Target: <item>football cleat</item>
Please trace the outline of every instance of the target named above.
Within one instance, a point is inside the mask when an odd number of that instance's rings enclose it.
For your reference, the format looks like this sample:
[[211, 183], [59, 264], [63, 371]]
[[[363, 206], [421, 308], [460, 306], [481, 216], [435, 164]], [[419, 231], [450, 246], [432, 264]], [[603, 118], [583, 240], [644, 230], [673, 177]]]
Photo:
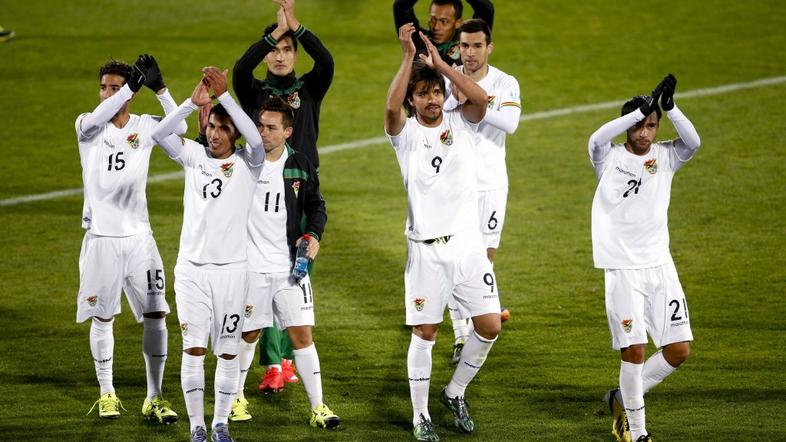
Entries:
[[417, 441], [439, 441], [439, 438], [434, 429], [434, 427], [431, 421], [425, 418], [425, 417], [422, 413], [419, 417], [419, 422], [414, 426], [413, 430], [413, 434]]
[[281, 367], [282, 365], [282, 374], [285, 382], [290, 383], [295, 383], [300, 381], [296, 374], [296, 369], [292, 360], [282, 358]]
[[234, 422], [242, 422], [251, 420], [252, 418], [248, 410], [249, 403], [244, 396], [240, 395], [239, 394], [233, 402], [230, 413], [228, 419]]
[[268, 394], [280, 392], [284, 387], [284, 378], [281, 370], [275, 367], [272, 367], [267, 370], [259, 386], [259, 391], [265, 394]]
[[338, 427], [341, 419], [336, 415], [324, 404], [321, 404], [311, 412], [310, 425], [313, 427], [332, 429]]
[[612, 434], [618, 442], [632, 442], [632, 439], [626, 414], [623, 406], [617, 398], [617, 394], [619, 390], [615, 388], [606, 392], [603, 400], [607, 403], [612, 416]]
[[642, 435], [635, 441], [638, 442], [653, 442], [653, 439], [650, 434], [644, 434], [646, 435]]
[[160, 396], [156, 396], [151, 400], [146, 398], [143, 403], [142, 412], [143, 416], [149, 420], [158, 422], [159, 423], [168, 424], [177, 422], [178, 416], [171, 408], [171, 404]]
[[454, 344], [453, 349], [451, 360], [451, 364], [453, 365], [457, 365], [459, 363], [464, 344], [463, 340], [459, 340]]
[[201, 426], [197, 426], [191, 433], [190, 438], [190, 442], [207, 442], [207, 434], [205, 428]]
[[446, 393], [446, 389], [444, 387], [440, 394], [440, 400], [442, 404], [452, 412], [454, 419], [454, 425], [463, 432], [468, 433], [472, 433], [475, 429], [473, 421], [468, 412], [468, 404], [464, 397], [449, 398]]
[[233, 438], [230, 435], [227, 424], [222, 423], [218, 423], [213, 427], [211, 437], [212, 442], [235, 442]]
[[98, 404], [98, 411], [99, 417], [107, 419], [117, 419], [120, 415], [120, 409], [127, 411], [123, 406], [121, 402], [114, 392], [103, 394], [96, 402], [95, 402], [87, 414], [88, 416]]

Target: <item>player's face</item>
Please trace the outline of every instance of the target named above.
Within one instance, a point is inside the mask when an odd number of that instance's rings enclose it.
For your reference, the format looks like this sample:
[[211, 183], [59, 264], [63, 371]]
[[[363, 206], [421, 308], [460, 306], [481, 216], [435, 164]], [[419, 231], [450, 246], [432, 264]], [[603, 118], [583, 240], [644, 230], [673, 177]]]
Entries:
[[493, 49], [493, 43], [486, 44], [486, 35], [482, 32], [469, 33], [463, 32], [460, 35], [460, 54], [463, 65], [466, 72], [474, 72], [479, 70], [485, 68], [488, 62], [488, 57]]
[[287, 37], [281, 39], [269, 54], [268, 53], [264, 59], [269, 71], [275, 75], [280, 76], [284, 76], [293, 72], [296, 60], [296, 53], [291, 38]]
[[[123, 87], [126, 81], [124, 77], [116, 74], [104, 74], [100, 80], [100, 101], [103, 101], [112, 96]], [[128, 109], [129, 102], [126, 102], [117, 113], [116, 115], [125, 113]]]
[[649, 150], [651, 145], [655, 138], [659, 127], [659, 123], [656, 112], [652, 112], [649, 116], [632, 127], [627, 131], [628, 145], [630, 149], [634, 153], [640, 155], [646, 154]]
[[432, 4], [430, 10], [429, 27], [432, 40], [438, 44], [444, 43], [452, 39], [456, 30], [461, 24], [461, 20], [456, 18], [455, 9], [453, 5], [442, 5]]
[[258, 127], [259, 132], [263, 140], [265, 151], [270, 152], [283, 147], [287, 139], [292, 134], [292, 127], [284, 128], [283, 123], [283, 116], [280, 112], [264, 111], [260, 116]]
[[233, 148], [235, 141], [240, 137], [230, 117], [223, 117], [216, 114], [211, 114], [206, 129], [206, 135], [210, 151], [213, 158], [223, 159], [229, 157], [233, 152]]
[[444, 92], [439, 84], [430, 85], [425, 81], [419, 81], [416, 85], [413, 91], [410, 103], [415, 109], [418, 119], [423, 123], [428, 125], [432, 124], [436, 124], [440, 122], [442, 117], [442, 109], [444, 102]]

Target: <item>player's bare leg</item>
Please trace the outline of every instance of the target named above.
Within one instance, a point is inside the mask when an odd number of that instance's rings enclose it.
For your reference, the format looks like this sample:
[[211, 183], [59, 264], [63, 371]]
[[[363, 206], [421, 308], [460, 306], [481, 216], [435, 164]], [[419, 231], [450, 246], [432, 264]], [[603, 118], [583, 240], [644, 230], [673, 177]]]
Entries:
[[167, 424], [176, 422], [178, 418], [177, 414], [171, 409], [171, 404], [163, 399], [162, 388], [163, 375], [168, 352], [168, 333], [165, 320], [167, 314], [163, 311], [143, 313], [143, 353], [145, 362], [147, 379], [147, 397], [143, 403], [142, 412], [143, 416], [152, 421]]
[[295, 361], [297, 367], [309, 400], [311, 409], [310, 426], [331, 429], [337, 427], [341, 419], [331, 411], [323, 402], [323, 397], [320, 364], [316, 348], [313, 342], [311, 325], [304, 326], [290, 326], [287, 330], [293, 344]]

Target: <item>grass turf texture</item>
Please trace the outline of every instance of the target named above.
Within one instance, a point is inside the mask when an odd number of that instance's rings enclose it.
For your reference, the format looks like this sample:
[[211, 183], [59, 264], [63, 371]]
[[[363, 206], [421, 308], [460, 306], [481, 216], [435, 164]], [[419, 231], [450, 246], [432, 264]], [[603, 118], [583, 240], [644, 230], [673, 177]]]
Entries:
[[[660, 440], [784, 440], [785, 355], [783, 348], [786, 274], [784, 258], [786, 158], [782, 116], [786, 83], [762, 88], [676, 101], [701, 134], [703, 147], [674, 180], [670, 225], [673, 255], [688, 297], [695, 341], [689, 362], [647, 397], [648, 429]], [[599, 399], [617, 380], [618, 356], [610, 350], [603, 308], [602, 272], [592, 268], [588, 215], [596, 182], [585, 153], [588, 134], [618, 113], [615, 109], [526, 122], [508, 140], [510, 191], [507, 220], [496, 268], [505, 304], [514, 314], [467, 395], [478, 429], [473, 436], [458, 435], [436, 395], [449, 378], [450, 328], [447, 322], [435, 350], [430, 410], [444, 440], [611, 440], [609, 418]], [[409, 333], [403, 325], [402, 278], [406, 246], [402, 231], [407, 206], [394, 154], [386, 144], [322, 156], [321, 178], [330, 216], [315, 279], [317, 326], [314, 333], [321, 361], [326, 402], [343, 418], [340, 430], [328, 433], [307, 428], [308, 404], [301, 384], [291, 385], [279, 396], [257, 397], [254, 382], [263, 372], [256, 366], [247, 385], [254, 421], [230, 426], [238, 440], [410, 440], [410, 407], [405, 364]], [[171, 1], [43, 2], [5, 2], [2, 25], [17, 30], [16, 40], [0, 45], [1, 141], [6, 162], [0, 199], [82, 186], [73, 119], [98, 103], [97, 67], [111, 56], [133, 61], [138, 53], [154, 53], [178, 103], [189, 95], [203, 65], [230, 66], [276, 15], [266, 1], [200, 2], [193, 6]], [[666, 1], [657, 3], [498, 0], [493, 64], [520, 79], [525, 113], [614, 100], [649, 91], [667, 71], [677, 74], [680, 91], [786, 75], [783, 2]], [[129, 412], [113, 423], [84, 415], [99, 394], [88, 346], [88, 324], [74, 325], [82, 198], [77, 196], [1, 208], [0, 317], [5, 329], [0, 339], [1, 439], [184, 440], [189, 430], [179, 382], [180, 344], [176, 315], [169, 316], [170, 349], [163, 389], [182, 419], [175, 427], [150, 426], [139, 415], [145, 392], [140, 328], [125, 311], [115, 324], [115, 387]], [[363, 2], [300, 0], [296, 16], [332, 50], [336, 63], [335, 81], [322, 107], [321, 146], [382, 135], [384, 95], [401, 59], [388, 0]], [[147, 186], [151, 221], [165, 264], [169, 301], [174, 311], [173, 272], [182, 217], [182, 178]], [[131, 105], [134, 113], [161, 113], [151, 93], [144, 89]], [[179, 169], [156, 148], [151, 162], [150, 175]], [[213, 359], [206, 358], [206, 411], [211, 412]], [[297, 71], [309, 70], [311, 62], [301, 48]], [[660, 139], [675, 134], [665, 118]], [[417, 8], [425, 18], [425, 0]]]

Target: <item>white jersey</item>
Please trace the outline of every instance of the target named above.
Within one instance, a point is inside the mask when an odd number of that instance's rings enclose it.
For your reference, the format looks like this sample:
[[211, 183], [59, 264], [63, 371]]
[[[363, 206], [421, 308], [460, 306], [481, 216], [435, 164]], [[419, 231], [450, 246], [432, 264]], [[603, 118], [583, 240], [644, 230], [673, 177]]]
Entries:
[[180, 242], [179, 257], [198, 264], [214, 264], [245, 263], [247, 259], [247, 223], [256, 183], [263, 165], [252, 167], [249, 162], [247, 149], [238, 150], [226, 159], [217, 159], [209, 156], [207, 148], [196, 142], [184, 139], [180, 155], [174, 159], [184, 167], [185, 171], [184, 207], [183, 220]]
[[249, 271], [260, 273], [290, 272], [291, 268], [290, 250], [287, 239], [287, 215], [283, 174], [283, 169], [289, 152], [285, 149], [278, 161], [266, 161], [257, 183], [250, 215], [248, 221], [249, 242], [248, 247], [248, 267]]
[[[477, 178], [479, 191], [489, 191], [508, 187], [508, 178], [505, 161], [506, 155], [506, 135], [515, 132], [519, 124], [521, 109], [520, 89], [518, 81], [513, 77], [494, 67], [489, 65], [487, 75], [477, 83], [486, 93], [488, 97], [488, 105], [484, 118], [479, 124], [478, 129], [477, 146], [475, 150], [477, 158]], [[445, 105], [445, 109], [451, 109], [459, 104], [452, 95]], [[446, 88], [450, 92], [450, 83], [446, 80]]]
[[441, 124], [433, 128], [422, 126], [414, 116], [407, 119], [400, 134], [393, 136], [388, 134], [388, 138], [396, 153], [408, 199], [408, 215], [405, 233], [411, 240], [425, 240], [453, 234], [466, 229], [477, 229], [478, 214], [476, 180], [471, 178], [476, 176], [474, 146], [477, 126], [463, 118], [461, 108], [449, 111], [444, 111]]
[[600, 180], [592, 203], [592, 234], [594, 263], [597, 268], [616, 269], [637, 269], [660, 266], [670, 259], [668, 223], [668, 213], [672, 179], [676, 168], [670, 153], [674, 148], [674, 141], [653, 143], [648, 153], [642, 156], [636, 155], [627, 151], [624, 144], [613, 144], [602, 163], [595, 165], [600, 171]]
[[146, 185], [151, 151], [155, 143], [151, 137], [152, 130], [158, 122], [157, 118], [149, 115], [132, 115], [123, 128], [117, 128], [111, 121], [102, 125], [89, 135], [85, 135], [81, 129], [81, 120], [90, 114], [82, 114], [77, 119], [75, 124], [77, 133], [84, 188], [84, 199], [82, 219], [82, 227], [95, 235], [101, 236], [124, 237], [151, 231], [148, 215], [146, 196]]

